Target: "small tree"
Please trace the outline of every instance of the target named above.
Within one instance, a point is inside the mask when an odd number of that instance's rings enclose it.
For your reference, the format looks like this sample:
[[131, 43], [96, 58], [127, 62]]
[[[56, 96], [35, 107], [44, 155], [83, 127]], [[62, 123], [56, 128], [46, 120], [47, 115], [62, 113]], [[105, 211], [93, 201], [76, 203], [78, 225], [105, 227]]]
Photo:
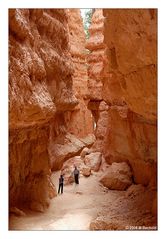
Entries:
[[85, 12], [84, 23], [84, 29], [86, 36], [87, 40], [90, 36], [89, 33], [89, 28], [91, 23], [93, 11], [93, 9], [90, 9]]

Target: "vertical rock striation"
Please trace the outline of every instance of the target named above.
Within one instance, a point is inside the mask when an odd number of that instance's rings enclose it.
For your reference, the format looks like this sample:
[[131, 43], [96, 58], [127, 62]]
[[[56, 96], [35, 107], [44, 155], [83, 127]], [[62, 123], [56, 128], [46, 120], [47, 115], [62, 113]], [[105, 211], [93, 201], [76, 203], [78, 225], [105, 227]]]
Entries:
[[109, 106], [109, 116], [105, 149], [105, 155], [107, 162], [112, 163], [112, 162], [127, 161], [133, 169], [135, 182], [146, 185], [150, 184], [155, 185], [156, 178], [157, 144], [157, 57], [157, 15], [156, 10], [150, 9], [120, 9], [112, 10], [102, 10], [105, 18], [104, 31], [104, 42], [107, 47], [107, 57], [108, 61], [105, 67], [107, 74], [103, 82], [103, 98]]
[[[10, 26], [9, 37], [9, 54], [10, 58], [9, 69], [9, 89], [10, 145], [9, 163], [10, 171], [10, 206], [18, 206], [25, 205], [35, 210], [43, 211], [49, 204], [49, 198], [56, 194], [50, 180], [50, 161], [48, 151], [49, 138], [63, 131], [64, 125], [64, 111], [71, 110], [76, 106], [77, 101], [72, 92], [72, 77], [73, 71], [72, 62], [69, 51], [69, 42], [66, 10], [58, 9], [54, 10], [32, 9], [11, 9], [9, 12], [9, 22]], [[56, 124], [61, 121], [60, 125]]]
[[73, 111], [69, 113], [69, 118], [70, 122], [69, 124], [68, 131], [72, 133], [78, 137], [84, 137], [88, 135], [93, 133], [93, 120], [91, 112], [87, 107], [88, 101], [87, 97], [89, 90], [87, 84], [88, 80], [86, 59], [87, 51], [85, 48], [86, 39], [85, 38], [85, 34], [83, 26], [83, 21], [79, 9], [68, 9], [68, 16], [69, 34], [70, 50], [72, 58], [74, 68], [73, 81], [73, 90], [75, 95], [79, 102], [77, 106]]
[[87, 109], [87, 105], [89, 100], [87, 98], [88, 91], [87, 84], [87, 67], [86, 60], [85, 39], [85, 35], [83, 27], [83, 24], [79, 9], [66, 9], [68, 24], [68, 36], [70, 48], [69, 48], [71, 56], [73, 72], [72, 77], [72, 87], [73, 93], [77, 99], [77, 106], [72, 109], [65, 110], [63, 113], [59, 112], [58, 116], [55, 121], [53, 121], [51, 128], [51, 134], [49, 146], [49, 153], [51, 160], [51, 166], [52, 170], [56, 170], [61, 169], [64, 162], [68, 159], [74, 156], [79, 155], [84, 147], [89, 147], [93, 144], [95, 139], [93, 133], [93, 119], [91, 113], [91, 111]]
[[89, 27], [90, 38], [87, 40], [86, 47], [89, 51], [87, 58], [88, 66], [88, 74], [89, 78], [88, 81], [89, 97], [90, 101], [88, 107], [92, 112], [95, 122], [95, 131], [96, 141], [93, 147], [93, 151], [102, 151], [103, 149], [106, 131], [107, 127], [108, 113], [108, 106], [103, 100], [102, 89], [103, 91], [103, 79], [105, 76], [104, 68], [106, 59], [106, 46], [104, 43], [104, 24], [103, 9], [96, 9], [93, 14], [92, 18], [92, 22], [90, 28]]

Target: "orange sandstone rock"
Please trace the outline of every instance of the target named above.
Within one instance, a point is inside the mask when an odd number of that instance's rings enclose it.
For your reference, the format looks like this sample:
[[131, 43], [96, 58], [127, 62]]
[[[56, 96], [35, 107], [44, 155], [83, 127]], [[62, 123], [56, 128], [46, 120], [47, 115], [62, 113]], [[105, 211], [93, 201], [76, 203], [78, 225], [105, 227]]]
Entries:
[[89, 134], [93, 134], [93, 118], [91, 112], [87, 107], [88, 101], [87, 96], [89, 93], [88, 84], [87, 64], [86, 59], [87, 51], [85, 48], [86, 39], [85, 38], [85, 34], [83, 26], [83, 21], [79, 9], [68, 9], [68, 18], [69, 34], [70, 50], [74, 68], [74, 73], [72, 78], [73, 80], [73, 90], [76, 97], [79, 103], [76, 108], [72, 111], [68, 113], [70, 124], [69, 122], [68, 131], [78, 137], [84, 137]]
[[49, 151], [51, 163], [51, 168], [54, 172], [55, 171], [61, 168], [64, 162], [74, 156], [75, 156], [79, 155], [84, 148], [90, 147], [94, 144], [95, 140], [95, 138], [93, 134], [88, 136], [84, 138], [78, 138], [75, 136], [71, 134], [68, 133], [64, 135], [63, 140], [62, 137], [60, 142], [60, 138], [57, 138], [58, 142], [53, 141], [49, 146]]
[[92, 170], [96, 172], [99, 171], [101, 163], [102, 163], [102, 154], [99, 152], [93, 152], [95, 153], [90, 153], [88, 156], [87, 154], [83, 160], [86, 166], [87, 166]]
[[133, 170], [134, 178], [135, 182], [147, 185], [152, 181], [155, 182], [156, 175], [157, 147], [157, 60], [157, 17], [156, 10], [142, 9], [111, 9], [102, 11], [105, 18], [104, 31], [104, 42], [107, 47], [107, 62], [105, 62], [105, 70], [108, 74], [103, 80], [103, 98], [109, 105], [109, 111], [106, 141], [104, 150], [106, 159], [108, 163], [124, 161], [128, 161]]
[[92, 22], [89, 29], [90, 34], [90, 38], [87, 40], [86, 47], [89, 51], [89, 54], [87, 55], [88, 67], [88, 74], [89, 78], [88, 81], [89, 97], [90, 101], [88, 107], [92, 112], [94, 118], [95, 124], [95, 131], [96, 141], [92, 149], [94, 151], [100, 151], [102, 152], [104, 144], [107, 126], [108, 116], [108, 105], [103, 101], [103, 97], [102, 93], [103, 89], [103, 79], [105, 76], [105, 67], [104, 69], [106, 58], [106, 46], [104, 43], [104, 24], [103, 9], [96, 9], [93, 14], [92, 18]]
[[[72, 83], [73, 66], [69, 50], [68, 27], [67, 23], [68, 21], [66, 10], [62, 9], [11, 9], [9, 12], [9, 90], [10, 143], [9, 147], [10, 151], [9, 155], [10, 183], [9, 187], [10, 193], [10, 206], [19, 206], [23, 204], [34, 209], [42, 211], [48, 207], [51, 194], [53, 197], [52, 185], [50, 181], [50, 161], [47, 147], [51, 134], [57, 134], [51, 131], [54, 125], [54, 130], [59, 133], [63, 131], [64, 126], [63, 121], [65, 110], [72, 110], [78, 102], [73, 94]], [[60, 125], [56, 128], [56, 120], [63, 120]]]
[[89, 98], [94, 101], [100, 101], [103, 99], [102, 94], [102, 81], [104, 69], [105, 53], [104, 34], [103, 36], [104, 27], [104, 23], [103, 10], [101, 9], [96, 9], [92, 17], [92, 22], [90, 28], [89, 27], [90, 37], [86, 43], [86, 47], [89, 51], [89, 53], [87, 57], [88, 65], [88, 74], [89, 78], [88, 80]]
[[101, 177], [100, 182], [106, 187], [113, 190], [126, 190], [132, 183], [132, 173], [130, 168], [127, 163], [123, 162], [124, 163], [114, 163], [106, 170], [105, 174]]

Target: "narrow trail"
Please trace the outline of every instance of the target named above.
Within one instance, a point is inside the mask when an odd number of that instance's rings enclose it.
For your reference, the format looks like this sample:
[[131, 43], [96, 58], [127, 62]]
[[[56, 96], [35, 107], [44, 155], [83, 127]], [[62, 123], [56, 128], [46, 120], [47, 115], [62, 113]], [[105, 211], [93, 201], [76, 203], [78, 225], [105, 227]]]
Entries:
[[[123, 195], [124, 195], [124, 191], [115, 191], [107, 190], [98, 183], [99, 172], [87, 178], [83, 177], [80, 178], [80, 184], [77, 188], [75, 185], [70, 185], [64, 186], [64, 193], [59, 195], [51, 200], [50, 206], [46, 212], [40, 213], [28, 212], [26, 216], [22, 217], [11, 216], [10, 221], [10, 230], [89, 230], [89, 226], [91, 221], [97, 216], [99, 212], [107, 208], [110, 203]], [[58, 186], [58, 180], [59, 172], [52, 174], [52, 179], [55, 185]]]

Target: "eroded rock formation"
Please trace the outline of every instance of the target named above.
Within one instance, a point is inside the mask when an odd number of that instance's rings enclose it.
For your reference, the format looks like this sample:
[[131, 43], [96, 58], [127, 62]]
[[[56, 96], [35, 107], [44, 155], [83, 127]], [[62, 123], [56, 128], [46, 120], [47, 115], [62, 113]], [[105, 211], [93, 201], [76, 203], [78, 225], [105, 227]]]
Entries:
[[[49, 151], [51, 160], [51, 167], [53, 171], [59, 170], [61, 169], [64, 162], [69, 159], [80, 154], [83, 148], [91, 147], [94, 144], [95, 140], [95, 138], [93, 134], [89, 134], [87, 137], [83, 138], [79, 138], [79, 139], [75, 136], [69, 133], [67, 133], [60, 136], [58, 136], [56, 140], [51, 142], [49, 147]], [[72, 167], [74, 166], [72, 163]]]
[[[56, 195], [56, 190], [50, 179], [51, 171], [61, 170], [65, 177], [65, 185], [70, 184], [74, 181], [72, 174], [74, 164], [80, 169], [80, 175], [96, 179], [97, 186], [102, 189], [104, 194], [109, 191], [114, 195], [118, 193], [107, 189], [124, 190], [118, 192], [120, 196], [113, 204], [106, 202], [105, 209], [90, 225], [90, 229], [94, 230], [101, 229], [126, 229], [126, 225], [156, 225], [157, 203], [156, 188], [157, 140], [156, 132], [157, 128], [156, 91], [156, 36], [156, 11], [152, 9], [121, 9], [105, 10], [97, 9], [93, 14], [90, 35], [85, 48], [85, 36], [79, 9], [13, 9], [9, 11], [10, 34], [9, 38], [10, 56], [9, 88], [10, 102], [9, 106], [10, 128], [10, 207], [15, 215], [25, 215], [19, 208], [26, 206], [34, 210], [43, 211], [48, 207], [50, 199]], [[93, 133], [95, 127], [96, 143]], [[99, 180], [106, 188], [99, 184]], [[107, 212], [110, 206], [110, 213]]]
[[10, 119], [10, 206], [20, 206], [25, 205], [35, 210], [42, 211], [49, 205], [49, 199], [55, 195], [55, 189], [50, 180], [51, 170], [59, 170], [67, 159], [79, 154], [84, 147], [89, 147], [93, 144], [95, 139], [93, 135], [93, 122], [91, 111], [87, 109], [88, 100], [87, 97], [87, 73], [85, 43], [85, 35], [83, 29], [82, 21], [79, 10], [51, 9], [42, 10], [38, 9], [13, 9], [9, 11], [10, 33], [9, 41], [10, 51], [10, 74], [9, 87], [10, 103], [9, 107]]
[[156, 178], [156, 148], [157, 136], [156, 132], [157, 128], [157, 110], [156, 106], [157, 94], [157, 83], [156, 62], [157, 58], [156, 41], [156, 10], [146, 10], [133, 9], [127, 10], [116, 10], [110, 9], [106, 10], [96, 9], [93, 15], [90, 30], [90, 37], [86, 45], [90, 52], [88, 56], [89, 69], [88, 72], [89, 76], [88, 85], [90, 93], [90, 101], [88, 105], [92, 112], [97, 126], [95, 134], [97, 139], [93, 147], [99, 149], [104, 152], [105, 159], [110, 164], [113, 162], [121, 162], [125, 161], [130, 164], [134, 173], [134, 179], [136, 183], [141, 183], [145, 185], [151, 184], [155, 184]]
[[47, 9], [43, 10], [37, 9], [13, 9], [9, 11], [10, 34], [9, 38], [10, 56], [9, 88], [10, 102], [9, 106], [10, 128], [10, 159], [9, 163], [10, 171], [10, 206], [24, 204], [34, 209], [35, 205], [42, 210], [48, 206], [52, 185], [50, 181], [50, 160], [47, 147], [50, 139], [65, 132], [65, 117], [64, 112], [74, 108], [78, 102], [75, 97], [72, 91], [72, 81], [73, 67], [69, 49], [68, 27], [67, 24], [67, 11], [62, 9], [51, 10]]
[[106, 59], [106, 47], [104, 43], [104, 24], [103, 9], [96, 9], [93, 14], [92, 18], [92, 22], [90, 28], [89, 27], [90, 38], [87, 40], [86, 47], [89, 51], [87, 58], [88, 64], [88, 74], [89, 78], [88, 81], [89, 97], [90, 101], [88, 107], [92, 112], [94, 118], [95, 124], [95, 131], [96, 141], [93, 146], [93, 150], [102, 151], [103, 149], [105, 138], [107, 128], [108, 112], [108, 106], [103, 100], [103, 94], [102, 96], [103, 88], [103, 79], [105, 76], [104, 70], [105, 71], [104, 67]]
[[[138, 225], [156, 225], [157, 203], [156, 195], [157, 163], [157, 63], [157, 21], [156, 10], [140, 9], [105, 9], [103, 10], [96, 10], [92, 18], [92, 23], [90, 29], [90, 38], [87, 43], [87, 48], [91, 51], [88, 57], [89, 67], [89, 88], [91, 92], [89, 107], [92, 111], [98, 128], [102, 125], [101, 129], [102, 134], [95, 132], [97, 141], [94, 145], [99, 141], [101, 134], [102, 143], [99, 149], [103, 152], [106, 163], [113, 165], [110, 167], [103, 165], [103, 169], [104, 173], [101, 178], [101, 182], [107, 187], [113, 189], [127, 188], [132, 182], [131, 178], [125, 178], [123, 174], [114, 174], [111, 168], [116, 163], [125, 162], [129, 164], [132, 171], [134, 183], [146, 186], [144, 193], [146, 196], [142, 211], [140, 202], [144, 203], [140, 192], [136, 195], [133, 204], [138, 205], [143, 217], [143, 221], [138, 222]], [[131, 224], [121, 221], [120, 216], [114, 219], [111, 214], [106, 217], [104, 212], [101, 212], [101, 217], [97, 217], [89, 226], [93, 230], [125, 229], [125, 223]], [[105, 108], [104, 115], [102, 116], [98, 106], [102, 104]], [[150, 214], [149, 219], [143, 216], [145, 208]], [[136, 214], [127, 209], [126, 213], [131, 215], [136, 218]], [[102, 58], [98, 58], [99, 49], [102, 50]], [[131, 200], [128, 194], [127, 198], [121, 201]], [[93, 88], [94, 85], [98, 86], [99, 81], [100, 87]], [[101, 19], [105, 18], [101, 27]]]
[[91, 112], [87, 107], [89, 100], [87, 97], [89, 93], [88, 85], [87, 84], [88, 80], [87, 67], [86, 59], [87, 51], [85, 48], [86, 39], [85, 38], [85, 34], [83, 26], [83, 21], [80, 13], [80, 9], [68, 9], [68, 13], [69, 19], [68, 18], [69, 32], [70, 50], [72, 58], [74, 68], [73, 81], [73, 87], [74, 93], [77, 98], [79, 102], [79, 103], [75, 109], [70, 113], [70, 123], [68, 129], [68, 131], [72, 133], [78, 137], [85, 137], [89, 134], [93, 134], [93, 120]]
[[102, 10], [105, 18], [104, 33], [104, 41], [107, 47], [107, 56], [108, 62], [105, 66], [107, 69], [107, 77], [104, 78], [103, 85], [103, 99], [109, 104], [109, 116], [105, 149], [105, 157], [108, 163], [123, 161], [128, 161], [134, 171], [134, 179], [136, 183], [140, 183], [147, 185], [150, 183], [154, 184], [156, 177], [156, 163], [157, 157], [156, 153], [157, 145], [157, 103], [156, 105], [157, 97], [157, 54], [157, 44], [156, 40], [157, 34], [157, 19], [156, 10], [138, 9], [128, 9], [110, 10]]
[[[85, 35], [83, 27], [83, 24], [79, 9], [67, 9], [68, 23], [68, 33], [70, 48], [70, 52], [73, 65], [72, 84], [73, 93], [77, 99], [78, 103], [77, 106], [70, 110], [65, 111], [61, 117], [56, 122], [56, 126], [52, 125], [52, 133], [50, 141], [49, 150], [51, 160], [52, 164], [52, 170], [56, 170], [60, 169], [65, 161], [70, 158], [79, 154], [85, 146], [90, 148], [95, 141], [93, 133], [93, 120], [91, 112], [87, 107], [89, 99], [87, 97], [88, 93], [87, 80], [88, 79], [87, 72], [86, 56], [85, 41]], [[54, 134], [58, 128], [61, 132]]]

